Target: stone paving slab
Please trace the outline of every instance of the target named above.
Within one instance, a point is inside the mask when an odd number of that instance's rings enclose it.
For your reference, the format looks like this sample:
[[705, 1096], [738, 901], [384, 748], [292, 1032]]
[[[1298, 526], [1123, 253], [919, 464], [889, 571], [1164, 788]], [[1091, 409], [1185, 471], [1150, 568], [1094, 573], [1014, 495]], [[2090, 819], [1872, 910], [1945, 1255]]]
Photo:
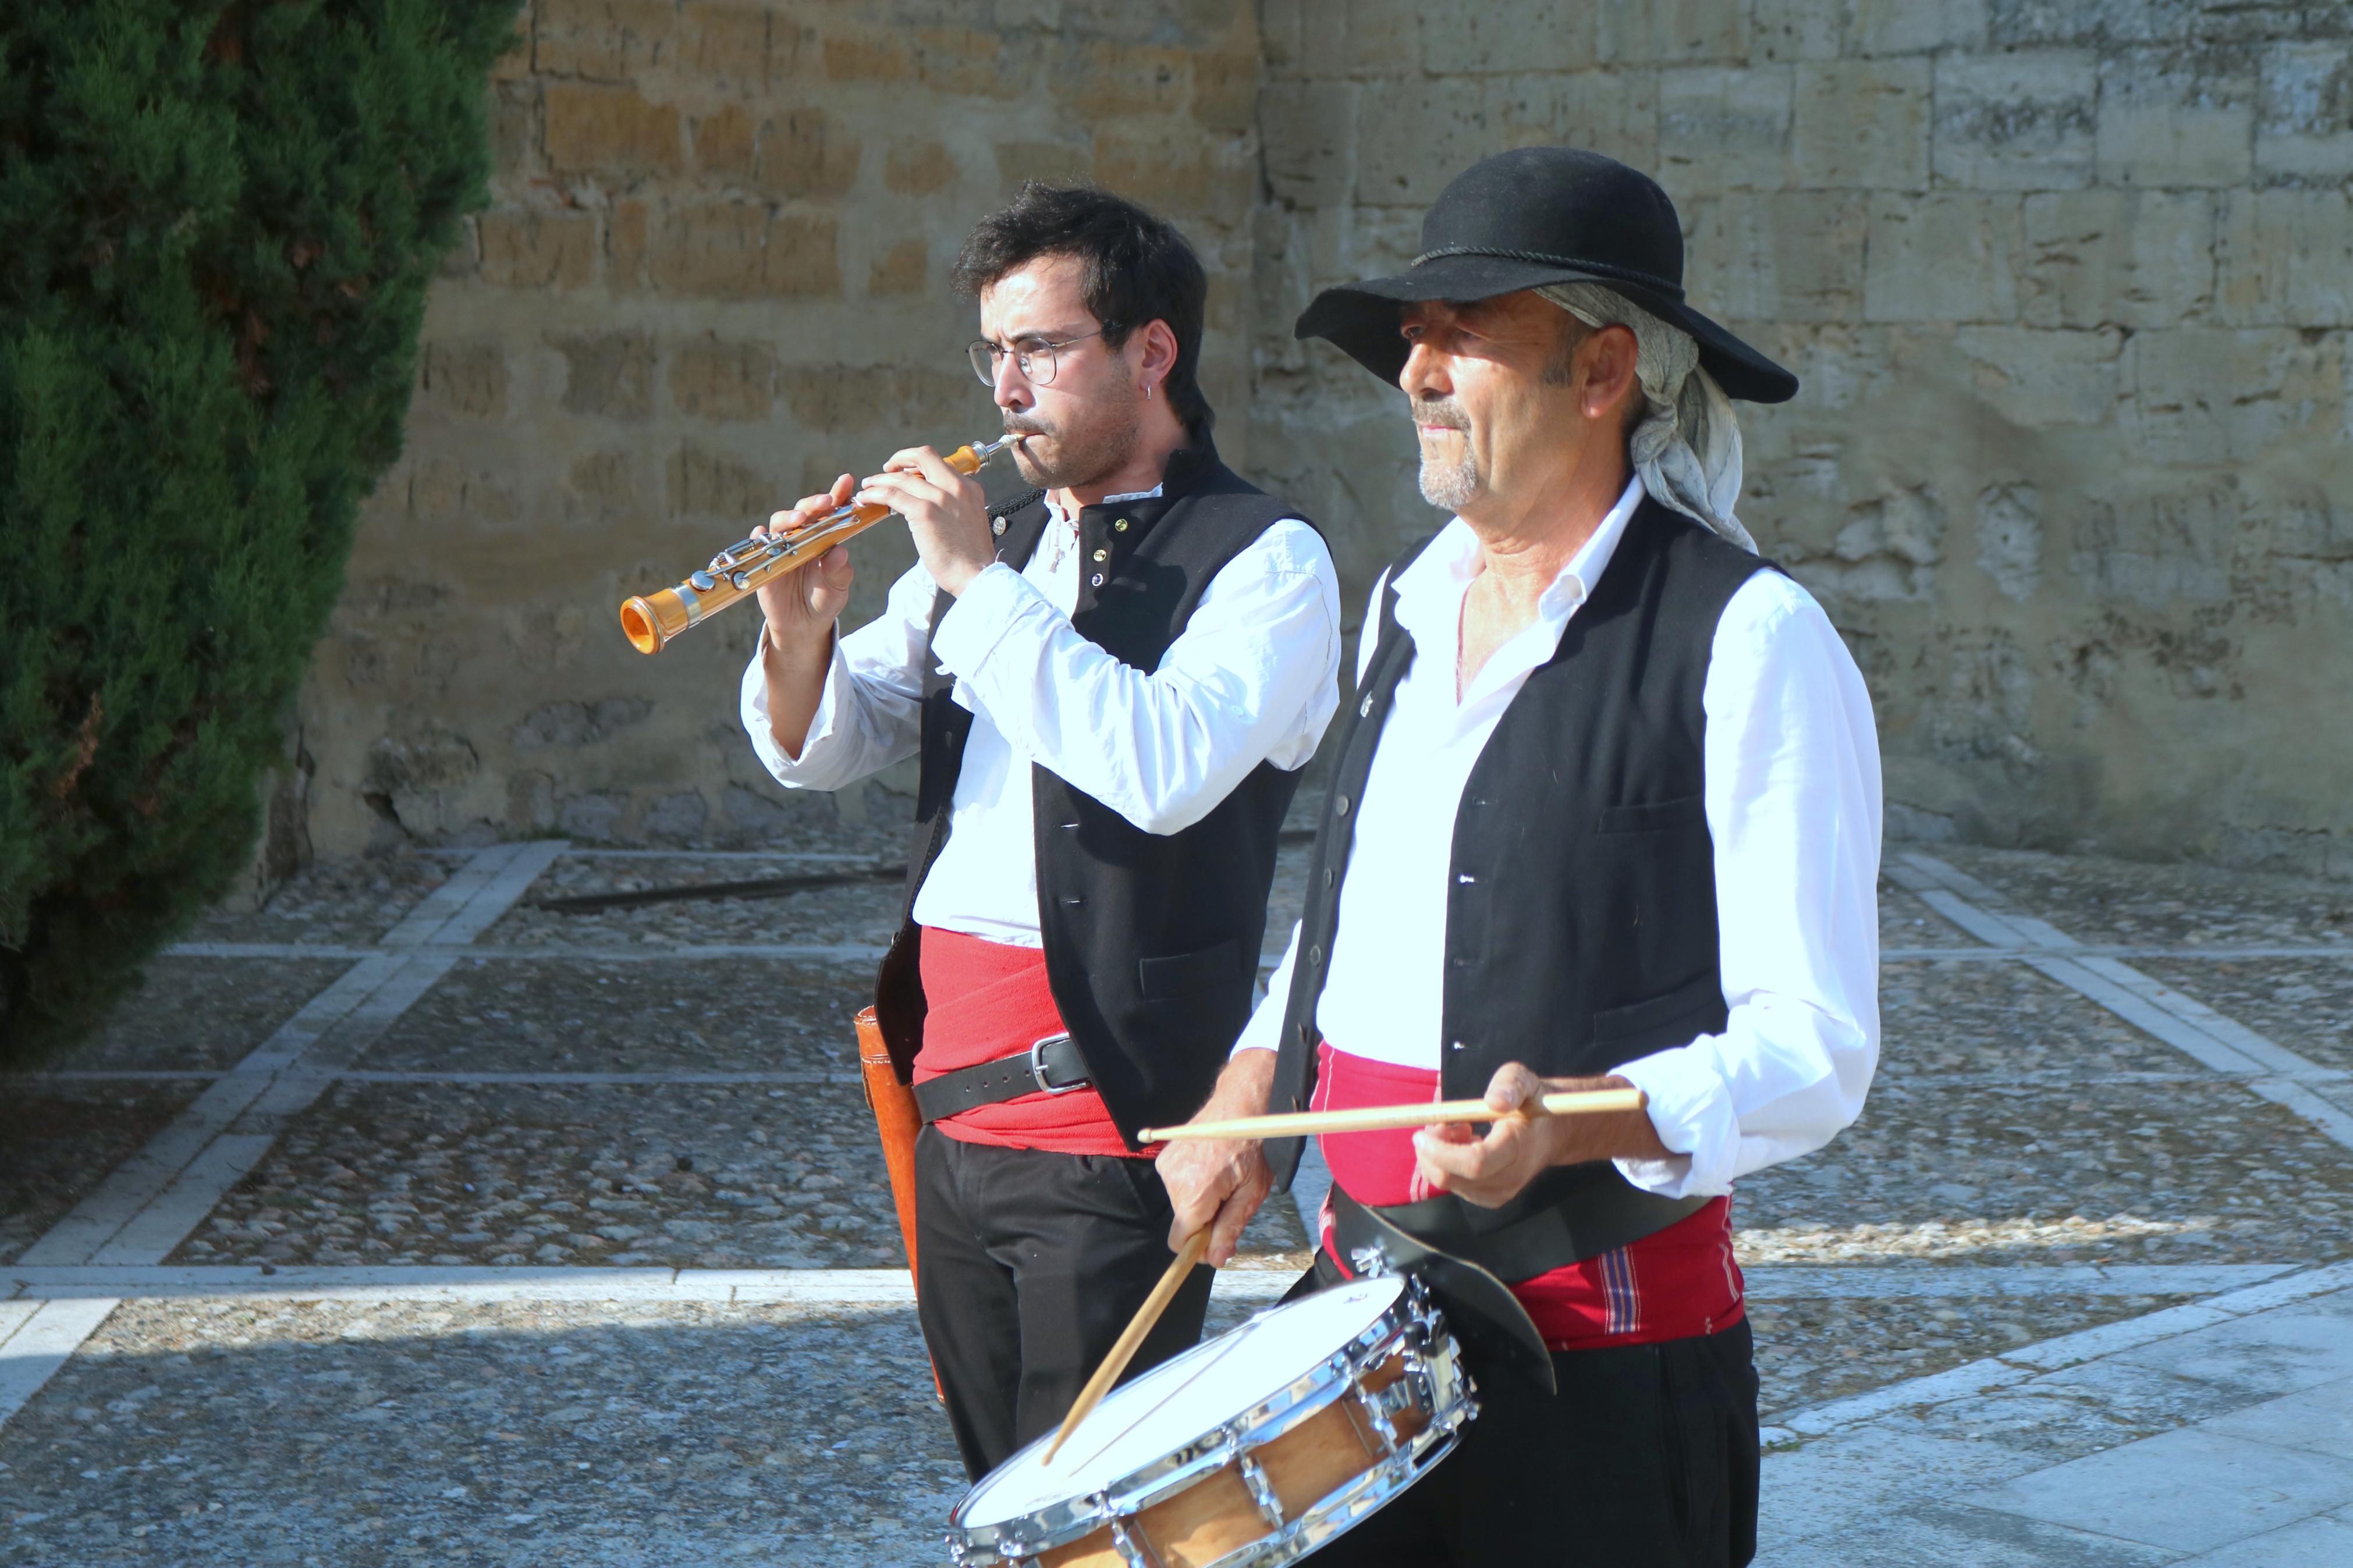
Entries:
[[873, 999], [871, 966], [742, 959], [660, 963], [558, 961], [522, 963], [469, 959], [461, 962], [399, 1020], [363, 1059], [365, 1068], [396, 1070], [597, 1071], [855, 1068], [853, 1015]]
[[[1928, 1563], [1983, 1561], [1927, 1549], [1928, 1534], [1951, 1530], [2012, 1543], [2007, 1562], [2036, 1565], [2168, 1561], [2211, 1551], [2221, 1562], [2273, 1565], [2300, 1562], [2353, 1508], [2353, 1298], [2344, 1266], [2290, 1274], [2189, 1307], [2037, 1345], [1996, 1361], [1811, 1412], [1795, 1425], [1820, 1436], [1767, 1455], [1762, 1566], [1894, 1561], [1908, 1540]], [[1967, 1388], [2006, 1380], [2008, 1384], [1971, 1395]]]
[[2134, 965], [2302, 1056], [2328, 1068], [2353, 1072], [2353, 963], [2337, 960], [2269, 959], [2197, 962], [2169, 959], [2143, 959]]
[[135, 1082], [73, 1082], [0, 1078], [0, 1262], [12, 1261], [77, 1204], [82, 1196], [166, 1126], [206, 1089], [201, 1079]]
[[2320, 1511], [2353, 1502], [2353, 1461], [2234, 1436], [2203, 1426], [2168, 1433], [2016, 1479], [1968, 1498], [1975, 1505], [2098, 1534], [2194, 1553], [2286, 1526]]
[[2310, 942], [2339, 944], [2353, 951], [2353, 888], [2343, 882], [2228, 870], [2189, 863], [2150, 864], [2098, 858], [1939, 845], [1936, 855], [2005, 894], [2022, 910], [2052, 921], [2078, 941], [2086, 943], [2200, 944], [2217, 942]]

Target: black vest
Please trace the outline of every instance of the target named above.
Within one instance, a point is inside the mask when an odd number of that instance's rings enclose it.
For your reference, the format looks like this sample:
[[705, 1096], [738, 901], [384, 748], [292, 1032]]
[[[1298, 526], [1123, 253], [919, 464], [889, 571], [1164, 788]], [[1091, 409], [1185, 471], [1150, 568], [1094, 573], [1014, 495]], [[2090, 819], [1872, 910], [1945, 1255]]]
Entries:
[[[1139, 1128], [1185, 1121], [1201, 1107], [1250, 1014], [1280, 827], [1300, 776], [1262, 762], [1202, 820], [1173, 835], [1149, 834], [1039, 765], [1031, 769], [1039, 911], [1050, 992], [1113, 1120], [1132, 1146]], [[1079, 515], [1080, 589], [1071, 622], [1079, 633], [1136, 668], [1155, 670], [1219, 570], [1278, 521], [1301, 515], [1225, 468], [1204, 434], [1194, 448], [1171, 454], [1159, 497], [1084, 507]], [[913, 900], [950, 832], [951, 806], [972, 719], [927, 651], [924, 665], [919, 789], [904, 917], [881, 968], [877, 1016], [902, 1080], [911, 1077], [925, 1016]], [[1050, 518], [1039, 491], [992, 509], [1005, 521], [997, 558], [1018, 570], [1029, 562]], [[932, 614], [933, 635], [954, 601], [941, 593]]]
[[[1721, 986], [1712, 843], [1703, 809], [1704, 688], [1716, 626], [1733, 593], [1766, 563], [1651, 500], [1632, 518], [1593, 593], [1569, 621], [1554, 657], [1532, 672], [1500, 720], [1470, 773], [1456, 815], [1448, 887], [1440, 1081], [1445, 1098], [1477, 1098], [1504, 1064], [1518, 1060], [1544, 1076], [1588, 1076], [1723, 1027], [1727, 1010]], [[1314, 1084], [1317, 1008], [1336, 926], [1355, 816], [1394, 694], [1417, 651], [1395, 618], [1396, 579], [1430, 542], [1425, 538], [1390, 567], [1374, 657], [1345, 715], [1345, 734], [1310, 868], [1309, 890], [1270, 1110], [1305, 1109]], [[1548, 1209], [1603, 1204], [1639, 1210], [1642, 1198], [1608, 1161], [1547, 1171], [1508, 1205], [1487, 1211], [1445, 1197], [1409, 1206], [1440, 1228], [1486, 1236]], [[1299, 1140], [1268, 1146], [1281, 1185], [1296, 1171]], [[1691, 1204], [1655, 1198], [1657, 1229], [1690, 1211]]]

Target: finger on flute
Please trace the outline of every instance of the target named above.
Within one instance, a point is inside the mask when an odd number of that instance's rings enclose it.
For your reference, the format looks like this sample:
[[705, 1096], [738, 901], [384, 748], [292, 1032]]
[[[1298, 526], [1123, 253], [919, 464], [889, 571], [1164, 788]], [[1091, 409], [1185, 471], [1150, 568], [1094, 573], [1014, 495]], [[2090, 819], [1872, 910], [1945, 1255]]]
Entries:
[[1139, 1142], [1155, 1142], [1213, 1139], [1263, 1140], [1344, 1132], [1396, 1130], [1449, 1123], [1500, 1121], [1509, 1115], [1619, 1113], [1645, 1110], [1648, 1101], [1641, 1089], [1628, 1089], [1554, 1092], [1514, 1111], [1499, 1111], [1482, 1099], [1260, 1116], [1142, 1130]]

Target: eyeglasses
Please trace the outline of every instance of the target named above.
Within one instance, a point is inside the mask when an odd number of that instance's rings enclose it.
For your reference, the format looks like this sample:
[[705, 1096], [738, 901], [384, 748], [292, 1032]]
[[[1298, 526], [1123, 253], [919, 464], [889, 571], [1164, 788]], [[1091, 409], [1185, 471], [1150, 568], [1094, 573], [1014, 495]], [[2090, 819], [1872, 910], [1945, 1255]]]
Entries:
[[1058, 370], [1057, 351], [1072, 343], [1103, 335], [1100, 330], [1054, 342], [1035, 336], [1019, 340], [1009, 349], [984, 339], [976, 341], [968, 346], [968, 356], [975, 373], [984, 384], [995, 387], [1000, 361], [1010, 353], [1021, 375], [1032, 384], [1041, 386], [1052, 384]]

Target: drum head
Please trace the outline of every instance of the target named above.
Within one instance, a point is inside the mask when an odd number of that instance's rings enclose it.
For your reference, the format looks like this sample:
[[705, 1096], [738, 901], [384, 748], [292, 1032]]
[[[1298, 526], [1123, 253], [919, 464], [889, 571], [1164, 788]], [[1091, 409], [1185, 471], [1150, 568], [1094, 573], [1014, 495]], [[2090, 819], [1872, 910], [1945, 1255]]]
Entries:
[[983, 1479], [953, 1512], [955, 1523], [971, 1528], [996, 1525], [1108, 1488], [1271, 1397], [1372, 1328], [1395, 1304], [1405, 1285], [1396, 1278], [1355, 1280], [1274, 1309], [1144, 1373], [1108, 1394], [1048, 1467], [1041, 1462], [1047, 1439], [1032, 1443]]

